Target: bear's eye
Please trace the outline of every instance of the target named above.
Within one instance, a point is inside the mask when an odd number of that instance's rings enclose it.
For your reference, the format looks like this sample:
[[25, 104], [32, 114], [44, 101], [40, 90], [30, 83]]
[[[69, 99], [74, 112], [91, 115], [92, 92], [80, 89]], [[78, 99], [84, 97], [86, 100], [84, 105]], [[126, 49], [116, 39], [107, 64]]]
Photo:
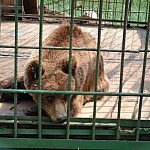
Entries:
[[53, 103], [55, 98], [54, 96], [48, 96], [47, 98], [50, 103]]
[[68, 97], [68, 95], [64, 95], [64, 100], [67, 101]]

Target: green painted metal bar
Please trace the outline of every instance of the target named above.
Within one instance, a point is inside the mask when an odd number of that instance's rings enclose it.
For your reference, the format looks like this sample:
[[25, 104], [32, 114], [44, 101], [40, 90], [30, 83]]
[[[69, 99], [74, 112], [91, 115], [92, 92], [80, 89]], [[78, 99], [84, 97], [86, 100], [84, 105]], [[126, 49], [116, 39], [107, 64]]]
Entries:
[[[145, 78], [146, 68], [147, 62], [148, 52], [147, 52], [149, 41], [149, 39], [150, 35], [149, 37], [150, 32], [149, 34], [150, 30], [150, 1], [149, 4], [149, 12], [148, 19], [149, 17], [147, 27], [146, 37], [145, 46], [145, 50], [143, 62], [142, 76], [141, 80], [141, 84], [140, 91], [138, 92], [143, 93], [144, 91], [144, 84]], [[139, 103], [138, 118], [137, 129], [136, 140], [139, 140], [139, 136], [140, 122], [141, 118], [142, 106], [143, 97], [141, 95], [140, 97]]]
[[[85, 0], [83, 0], [82, 3], [83, 7], [86, 3]], [[82, 9], [82, 14], [85, 10], [83, 9], [85, 9], [84, 6]]]
[[[146, 36], [146, 42], [144, 50], [129, 50], [125, 49], [125, 37], [126, 27], [123, 33], [124, 37], [123, 41], [122, 50], [113, 50], [101, 49], [101, 51], [114, 52], [122, 52], [121, 62], [120, 81], [119, 93], [115, 92], [97, 92], [97, 82], [95, 85], [95, 92], [89, 92], [69, 91], [69, 85], [71, 88], [71, 79], [68, 80], [68, 91], [65, 92], [68, 96], [68, 116], [69, 116], [67, 124], [61, 125], [56, 125], [51, 122], [48, 117], [41, 117], [41, 95], [45, 93], [50, 94], [64, 94], [65, 91], [53, 91], [41, 90], [41, 88], [37, 91], [31, 90], [23, 90], [17, 89], [17, 83], [15, 83], [15, 89], [0, 89], [0, 93], [4, 92], [9, 93], [14, 93], [16, 96], [14, 99], [14, 106], [15, 104], [14, 115], [16, 117], [10, 116], [0, 116], [0, 124], [3, 124], [13, 126], [14, 124], [14, 129], [2, 128], [0, 130], [0, 134], [2, 135], [0, 139], [0, 147], [13, 148], [38, 148], [42, 149], [47, 148], [81, 149], [120, 149], [141, 149], [148, 150], [150, 146], [150, 142], [144, 142], [138, 141], [140, 136], [150, 134], [150, 120], [141, 120], [141, 116], [143, 97], [150, 97], [150, 93], [144, 93], [144, 82], [147, 57], [148, 52], [150, 52], [148, 48], [148, 41], [149, 33]], [[143, 67], [140, 93], [122, 93], [123, 69], [124, 57], [123, 55], [128, 52], [129, 53], [137, 53], [144, 52]], [[94, 105], [93, 118], [70, 118], [69, 114], [70, 110], [70, 95], [94, 95]], [[119, 96], [118, 107], [118, 119], [106, 119], [96, 118], [96, 99], [97, 95], [115, 96]], [[23, 117], [17, 116], [17, 95], [20, 93], [39, 93], [39, 112], [38, 117], [27, 116]], [[140, 97], [139, 109], [138, 114], [138, 120], [120, 120], [121, 104], [121, 96], [136, 96]], [[5, 45], [0, 45], [0, 48], [15, 48], [15, 54], [13, 55], [15, 59], [15, 69], [14, 73], [16, 82], [17, 82], [17, 68], [18, 50], [19, 48], [32, 49], [39, 49], [39, 55], [44, 47], [42, 45], [42, 22], [40, 22], [39, 46], [18, 46], [18, 39], [15, 38], [15, 45], [11, 46]], [[69, 74], [71, 77], [72, 55], [72, 50], [78, 50], [76, 51], [85, 50], [96, 51], [99, 49], [77, 48], [72, 48], [72, 31], [73, 23], [71, 21], [70, 48], [56, 47], [45, 47], [48, 50], [54, 49], [59, 50], [69, 50]], [[111, 135], [115, 138], [115, 134], [118, 140], [112, 141], [107, 141], [95, 140], [95, 136], [99, 136], [100, 135]], [[53, 140], [40, 138], [43, 135], [53, 135], [57, 136], [61, 135], [67, 138], [63, 140], [57, 139]], [[78, 140], [68, 139], [72, 136], [91, 136], [91, 125], [92, 127], [92, 140]], [[130, 136], [135, 137], [137, 141], [119, 141], [120, 136]], [[38, 129], [20, 129], [18, 125], [38, 125]], [[39, 135], [39, 139], [35, 139], [28, 138], [20, 139], [18, 135]], [[40, 77], [39, 81], [41, 82], [41, 76], [42, 55], [40, 55], [39, 58], [40, 63], [39, 76]], [[7, 137], [11, 135], [18, 138], [2, 138], [4, 133]], [[120, 125], [122, 127], [128, 128], [132, 127], [132, 130], [124, 130], [120, 129]], [[111, 7], [111, 0], [106, 0], [107, 5]], [[100, 45], [100, 32], [98, 38], [98, 48]], [[15, 28], [18, 29], [18, 23], [19, 22], [15, 21]], [[124, 21], [124, 28], [130, 21], [126, 22], [125, 18]], [[145, 18], [146, 22], [148, 17], [150, 19], [150, 11], [148, 16]], [[148, 22], [148, 31], [149, 32], [150, 21]], [[138, 17], [141, 16], [139, 15], [144, 12], [138, 12]], [[18, 32], [16, 29], [16, 37], [18, 37]], [[71, 4], [72, 13], [74, 13], [72, 5]], [[107, 11], [108, 14], [114, 11]], [[40, 15], [41, 21], [43, 17]], [[98, 60], [96, 66], [98, 68]], [[137, 14], [137, 12], [130, 12], [133, 13]], [[42, 85], [39, 83], [39, 88]], [[75, 1], [69, 1], [74, 3]], [[115, 0], [114, 2], [120, 2]], [[89, 3], [89, 9], [91, 4]], [[73, 22], [73, 17], [71, 17]], [[97, 79], [98, 74], [96, 74]], [[109, 130], [108, 128], [112, 128]], [[102, 127], [102, 129], [99, 128]], [[83, 138], [79, 137], [81, 139]]]
[[[133, 93], [119, 92], [121, 93], [113, 92], [88, 92], [72, 91], [67, 91], [65, 94], [70, 95], [94, 95], [109, 96], [137, 96], [150, 97], [150, 93]], [[64, 91], [57, 91], [41, 90], [28, 90], [12, 89], [0, 89], [0, 93], [35, 93], [39, 94], [37, 93], [42, 94], [64, 94], [64, 93]]]
[[[58, 137], [56, 138], [60, 138], [60, 136], [65, 136], [66, 132], [66, 130], [65, 129], [61, 129], [57, 128], [55, 129], [43, 129], [42, 131], [42, 135], [52, 136], [53, 135]], [[70, 131], [70, 135], [73, 136], [90, 136], [91, 134], [91, 130], [89, 129], [71, 129]], [[104, 136], [114, 136], [115, 134], [115, 130], [111, 130], [109, 129], [105, 130], [103, 129], [99, 129], [98, 131], [97, 129], [96, 136], [106, 135]], [[18, 135], [37, 135], [37, 129], [18, 129]], [[11, 129], [0, 129], [0, 135], [11, 135], [13, 134], [13, 130]], [[128, 132], [123, 131], [125, 132], [122, 134], [127, 135], [134, 135], [135, 133], [136, 132], [132, 132], [128, 130]], [[143, 132], [143, 130], [141, 130], [141, 133], [146, 135], [148, 133], [150, 133], [150, 132]], [[84, 137], [80, 137], [81, 140]]]
[[[54, 128], [56, 129], [43, 129], [42, 131], [42, 135], [49, 136], [57, 136], [57, 138], [60, 138], [60, 136], [65, 136], [66, 132], [66, 130], [64, 129]], [[82, 136], [82, 137], [79, 138], [82, 140], [84, 135], [84, 138], [85, 138], [89, 139], [88, 138], [91, 134], [91, 130], [90, 128], [88, 129], [71, 129], [70, 131], [70, 135], [72, 136]], [[95, 132], [95, 136], [109, 136], [114, 137], [116, 133], [114, 132], [117, 132], [113, 129], [97, 129], [96, 134]], [[20, 129], [19, 127], [18, 131], [18, 135], [25, 135], [29, 136], [29, 137], [33, 135], [37, 135], [38, 133], [37, 129]], [[126, 136], [125, 138], [127, 141], [129, 136], [135, 137], [136, 133], [136, 131], [135, 129], [132, 129], [128, 130], [121, 130], [121, 135]], [[6, 129], [0, 129], [0, 135], [4, 136], [5, 135], [12, 135], [13, 133], [13, 129], [8, 129], [4, 128]], [[140, 129], [139, 132], [140, 135], [145, 136], [150, 134], [150, 129]]]
[[[69, 48], [65, 47], [60, 47], [46, 46], [42, 46], [42, 49], [53, 50], [51, 49], [55, 50], [53, 49], [58, 50], [69, 50]], [[72, 50], [83, 51], [83, 50], [86, 51], [97, 51], [97, 49], [95, 48], [77, 48], [73, 47]], [[39, 47], [35, 46], [18, 46], [18, 49], [39, 49]], [[141, 49], [133, 50], [126, 49], [125, 52], [132, 53], [137, 53], [144, 52], [146, 51]], [[106, 51], [111, 52], [122, 52], [122, 50], [116, 49], [111, 50], [109, 49], [105, 49], [101, 48], [101, 51], [105, 51], [108, 52]], [[0, 48], [15, 48], [15, 46], [1, 45], [0, 44]], [[0, 51], [2, 53], [7, 51]], [[150, 52], [150, 49], [148, 49], [148, 52]], [[11, 52], [6, 52], [9, 53]]]
[[[43, 18], [44, 4], [44, 0], [41, 0], [40, 3], [40, 17], [39, 32], [39, 63], [38, 78], [38, 89], [41, 90], [42, 88], [42, 41], [43, 25]], [[41, 98], [42, 98], [40, 93], [39, 92], [38, 99], [38, 137], [41, 138], [42, 134], [42, 128], [41, 113], [41, 108], [42, 110], [41, 102]]]
[[[70, 118], [71, 123], [71, 126], [85, 126], [85, 127], [89, 126], [91, 127], [92, 118]], [[27, 125], [25, 124], [31, 125], [38, 124], [38, 120], [37, 116], [18, 116], [18, 124], [22, 124]], [[117, 121], [116, 119], [110, 119], [96, 118], [96, 126], [107, 127], [116, 127]], [[127, 127], [136, 128], [137, 124], [137, 120], [125, 119], [120, 119], [120, 125], [123, 127]], [[0, 116], [1, 118], [0, 123], [3, 124], [7, 124], [12, 125], [13, 123], [13, 116]], [[57, 129], [58, 125], [56, 124], [52, 123], [48, 117], [42, 117], [42, 124], [44, 125], [48, 125], [54, 127], [54, 125]], [[147, 129], [150, 128], [150, 120], [141, 120], [141, 124], [140, 127], [143, 128]], [[66, 124], [62, 124], [64, 125], [59, 125], [59, 127], [66, 126]]]
[[63, 139], [65, 140], [55, 139], [52, 140], [48, 139], [41, 139], [17, 138], [19, 139], [13, 138], [15, 139], [9, 138], [1, 138], [0, 141], [0, 148], [28, 148], [51, 149], [49, 148], [56, 149], [87, 149], [85, 150], [91, 149], [95, 150], [99, 149], [100, 150], [133, 150], [143, 150], [144, 147], [144, 150], [149, 150], [150, 144], [150, 142], [142, 141], [137, 142], [135, 141], [117, 141], [95, 140], [96, 141], [88, 140], [69, 140]]
[[[128, 10], [129, 10], [128, 22], [133, 19], [131, 19], [131, 18], [133, 10], [132, 12], [132, 10], [133, 0], [129, 0], [129, 6]], [[129, 24], [130, 26], [130, 23]]]
[[1, 19], [2, 13], [2, 1], [0, 0], [0, 37], [1, 35], [1, 29], [2, 31], [1, 25], [2, 17]]
[[[122, 23], [125, 21], [116, 18], [115, 20], [111, 19], [111, 16], [107, 16], [106, 19], [101, 20], [103, 21], [118, 23], [118, 26], [122, 26]], [[135, 24], [142, 25], [146, 25], [146, 22], [148, 21], [140, 21], [140, 22], [132, 20], [129, 20], [128, 23], [133, 24], [134, 27]], [[38, 19], [39, 17], [39, 15], [35, 15], [31, 14], [32, 15], [27, 14], [29, 15], [26, 14], [22, 15], [20, 14], [17, 16], [22, 17], [30, 17]], [[43, 16], [46, 18], [59, 18], [57, 19], [62, 18], [67, 19], [70, 17], [61, 16], [49, 15], [47, 16]], [[78, 18], [80, 17], [74, 17], [74, 20], [84, 20], [82, 19], [87, 20], [91, 20], [91, 19], [92, 18], [87, 18], [85, 19], [84, 17]], [[105, 13], [109, 14], [113, 12], [113, 10], [106, 10], [102, 12]], [[131, 14], [138, 13], [138, 11], [134, 11], [134, 13], [132, 10]], [[12, 17], [14, 16], [14, 14], [10, 14], [7, 16]], [[98, 21], [98, 19], [94, 19], [94, 17], [92, 20], [94, 21]], [[123, 9], [122, 11], [115, 11], [118, 12], [122, 13]], [[146, 17], [146, 12], [145, 14], [145, 19]], [[139, 13], [143, 13], [145, 12], [141, 12]]]
[[[112, 5], [114, 6], [112, 6], [113, 8], [112, 17], [114, 21], [116, 17], [117, 7], [117, 0], [114, 0], [114, 3]], [[113, 23], [112, 24], [113, 26]]]
[[[75, 1], [73, 0], [71, 0], [71, 13], [70, 28], [70, 35], [69, 39], [70, 37], [69, 46], [69, 68], [67, 69], [69, 69], [68, 73], [69, 71], [68, 80], [68, 91], [72, 90], [71, 89], [71, 85], [72, 69], [72, 49], [73, 45], [72, 47], [73, 34], [73, 30], [74, 18], [73, 20], [74, 14], [74, 7]], [[67, 125], [66, 138], [69, 139], [70, 131], [70, 107], [71, 99], [71, 95], [68, 96], [67, 105]]]
[[[90, 11], [92, 9], [94, 12], [94, 2], [95, 4], [94, 0], [91, 1], [91, 6]], [[98, 4], [98, 6], [99, 6], [99, 5]], [[90, 15], [90, 17], [91, 17], [91, 16]]]
[[[97, 48], [96, 63], [95, 78], [95, 80], [94, 91], [97, 92], [98, 88], [99, 72], [99, 63], [102, 62], [98, 59], [100, 59], [100, 51], [101, 35], [101, 28], [102, 28], [101, 26], [102, 14], [103, 0], [100, 1], [99, 12], [99, 18], [98, 33], [98, 37]], [[93, 114], [93, 119], [92, 123], [93, 121], [92, 128], [92, 139], [95, 140], [95, 136], [96, 128], [95, 130], [96, 116], [96, 107], [97, 99], [97, 95], [94, 95], [94, 99]]]
[[[137, 18], [138, 22], [140, 22], [140, 18], [141, 6], [141, 0], [139, 0], [139, 2], [138, 6], [139, 4], [138, 9], [138, 13], [139, 11]], [[137, 25], [138, 25], [138, 24], [137, 23]]]
[[[121, 61], [120, 70], [120, 76], [119, 89], [119, 93], [122, 92], [123, 86], [123, 82], [124, 66], [124, 62], [125, 50], [126, 34], [127, 27], [128, 15], [128, 8], [129, 0], [126, 0], [125, 3], [125, 10], [124, 14], [125, 12], [124, 19], [123, 32], [122, 47]], [[122, 97], [120, 95], [119, 97], [118, 104], [118, 108], [117, 121], [118, 119], [117, 128], [116, 135], [116, 139], [119, 140], [120, 136], [120, 121], [121, 105], [121, 101]]]
[[146, 14], [145, 17], [145, 22], [147, 22], [148, 18], [148, 12], [149, 6], [149, 2], [147, 1], [145, 13]]
[[[63, 7], [63, 12], [65, 12], [65, 0], [62, 1], [63, 5], [62, 3]], [[65, 16], [64, 14], [63, 16]]]
[[109, 11], [109, 6], [110, 0], [106, 0], [106, 10], [107, 14], [106, 12], [106, 17], [107, 19], [109, 15], [108, 11], [109, 13], [108, 9]]
[[[17, 89], [17, 85], [18, 87], [17, 83], [18, 69], [18, 0], [15, 0], [15, 49], [14, 64], [14, 89]], [[16, 139], [17, 135], [17, 93], [14, 93], [14, 136]]]

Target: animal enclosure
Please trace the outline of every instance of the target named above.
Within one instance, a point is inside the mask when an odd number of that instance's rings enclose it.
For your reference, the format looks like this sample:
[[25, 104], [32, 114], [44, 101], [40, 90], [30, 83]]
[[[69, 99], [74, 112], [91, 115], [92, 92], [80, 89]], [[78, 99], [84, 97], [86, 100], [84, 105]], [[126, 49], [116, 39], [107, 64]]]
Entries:
[[[19, 16], [18, 9], [19, 0], [15, 0], [15, 15], [15, 21], [1, 21], [0, 43], [0, 94], [5, 93], [9, 93], [11, 98], [13, 93], [14, 99], [7, 101], [0, 101], [0, 149], [6, 148], [61, 149], [126, 149], [149, 150], [150, 144], [150, 34], [150, 4], [149, 0], [84, 0], [74, 0], [70, 1], [64, 0], [39, 0], [39, 15], [26, 14], [22, 15], [23, 20], [18, 21]], [[72, 55], [72, 51], [96, 51], [98, 56], [101, 51], [104, 58], [104, 65], [106, 73], [110, 81], [110, 87], [108, 92], [97, 92], [97, 81], [95, 81], [95, 89], [91, 92], [71, 91], [69, 86], [67, 91], [54, 91], [41, 89], [41, 75], [42, 71], [39, 69], [39, 90], [32, 90], [20, 89], [17, 83], [17, 77], [24, 73], [24, 64], [34, 49], [39, 53], [39, 59], [40, 61], [43, 47], [48, 51], [55, 49], [56, 51], [61, 50], [68, 51], [70, 60], [69, 71], [71, 73]], [[41, 107], [41, 94], [48, 94], [59, 95], [64, 93], [68, 96], [67, 121], [63, 124], [54, 124], [47, 116], [42, 113]], [[55, 47], [49, 46], [45, 47], [41, 44], [48, 36], [55, 29], [59, 26], [60, 22], [68, 22], [71, 24], [70, 35], [70, 47]], [[72, 32], [75, 23], [83, 30], [90, 33], [97, 43], [97, 48], [81, 48], [72, 46]], [[93, 95], [94, 102], [87, 103], [80, 114], [75, 118], [70, 116], [70, 95]], [[39, 93], [38, 113], [33, 116], [27, 116], [24, 111], [32, 106], [36, 106], [34, 102], [28, 99], [25, 102], [17, 99], [19, 93]], [[2, 81], [11, 76], [14, 76], [14, 89], [6, 89], [1, 86]], [[97, 95], [101, 95], [105, 96], [103, 100], [97, 101]], [[71, 79], [69, 76], [68, 80], [70, 84]], [[98, 76], [98, 69], [96, 71], [96, 76]], [[96, 64], [98, 68], [98, 58]], [[42, 67], [40, 63], [39, 68]], [[38, 20], [33, 19], [38, 18]]]

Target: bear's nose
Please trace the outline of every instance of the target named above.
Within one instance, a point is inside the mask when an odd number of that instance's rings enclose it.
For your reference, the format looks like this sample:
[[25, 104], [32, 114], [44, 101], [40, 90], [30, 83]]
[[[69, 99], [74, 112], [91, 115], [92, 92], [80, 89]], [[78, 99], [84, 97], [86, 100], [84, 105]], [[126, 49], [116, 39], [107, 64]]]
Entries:
[[67, 117], [65, 116], [63, 117], [61, 117], [57, 119], [59, 121], [57, 122], [61, 124], [64, 123], [67, 119]]

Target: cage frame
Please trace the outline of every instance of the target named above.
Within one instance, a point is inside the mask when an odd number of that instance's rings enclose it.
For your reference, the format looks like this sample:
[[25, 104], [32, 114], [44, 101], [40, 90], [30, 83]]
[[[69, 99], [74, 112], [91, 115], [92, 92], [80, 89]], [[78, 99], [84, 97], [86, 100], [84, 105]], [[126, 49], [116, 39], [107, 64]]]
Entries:
[[[125, 149], [123, 150], [130, 149], [145, 150], [149, 150], [150, 144], [150, 140], [145, 141], [141, 141], [139, 138], [141, 134], [150, 135], [150, 120], [140, 120], [141, 116], [142, 103], [143, 97], [150, 97], [150, 93], [143, 93], [144, 86], [145, 72], [147, 60], [147, 55], [150, 51], [148, 48], [148, 43], [150, 27], [150, 2], [149, 5], [149, 9], [147, 26], [146, 35], [145, 50], [143, 51], [144, 55], [143, 67], [141, 85], [141, 91], [138, 93], [126, 93], [122, 92], [123, 71], [124, 67], [124, 54], [128, 52], [125, 51], [126, 33], [128, 22], [128, 4], [129, 0], [126, 0], [125, 7], [125, 13], [123, 25], [123, 37], [121, 53], [120, 83], [119, 92], [97, 92], [97, 79], [95, 82], [95, 87], [94, 92], [87, 92], [71, 91], [71, 78], [72, 50], [93, 50], [97, 51], [96, 79], [98, 75], [98, 61], [99, 53], [101, 50], [100, 46], [101, 28], [101, 23], [98, 26], [98, 43], [96, 49], [90, 49], [72, 48], [72, 36], [74, 20], [74, 10], [73, 12], [74, 4], [74, 0], [71, 1], [71, 17], [70, 22], [71, 26], [70, 37], [70, 43], [69, 48], [59, 47], [45, 47], [48, 50], [52, 49], [61, 50], [69, 50], [69, 69], [68, 90], [64, 93], [68, 95], [67, 123], [65, 126], [61, 125], [56, 126], [55, 131], [52, 127], [56, 125], [51, 125], [52, 128], [46, 129], [41, 127], [45, 124], [47, 125], [47, 118], [42, 119], [41, 110], [41, 95], [46, 93], [51, 94], [61, 94], [65, 92], [63, 91], [49, 91], [41, 89], [42, 83], [41, 77], [42, 73], [41, 69], [42, 57], [42, 49], [45, 48], [42, 46], [43, 18], [44, 14], [43, 12], [44, 4], [44, 0], [40, 1], [39, 41], [39, 47], [32, 46], [34, 47], [20, 46], [18, 44], [18, 0], [16, 0], [15, 11], [15, 46], [0, 45], [0, 48], [10, 48], [10, 47], [15, 49], [14, 64], [14, 89], [0, 89], [0, 93], [14, 93], [14, 117], [8, 116], [0, 116], [1, 123], [5, 121], [9, 124], [9, 120], [13, 120], [13, 129], [0, 129], [0, 135], [5, 134], [6, 137], [0, 137], [0, 148], [31, 148], [48, 149], [52, 148], [63, 149]], [[24, 90], [18, 89], [17, 85], [18, 67], [18, 48], [24, 48], [28, 49], [33, 48], [39, 51], [39, 68], [38, 90]], [[93, 95], [94, 99], [93, 118], [70, 118], [70, 94], [81, 95]], [[17, 116], [17, 93], [39, 93], [38, 108], [38, 117], [25, 117], [25, 119]], [[96, 99], [97, 95], [114, 96], [119, 96], [118, 107], [118, 114], [117, 119], [108, 119], [96, 118]], [[138, 120], [130, 120], [120, 119], [121, 105], [121, 96], [136, 96], [140, 97], [139, 109], [138, 114]], [[19, 128], [19, 121], [31, 123], [31, 119], [33, 124], [38, 125], [38, 129], [23, 129]], [[60, 138], [56, 139], [50, 138], [43, 138], [42, 136], [47, 134], [47, 132], [56, 135], [64, 135], [66, 138]], [[80, 125], [78, 129], [71, 128], [77, 124], [73, 125], [69, 123], [71, 122], [89, 123], [91, 125]], [[96, 137], [107, 134], [113, 136], [113, 138], [109, 140], [102, 139], [100, 140]], [[134, 140], [121, 140], [121, 135], [131, 135], [135, 137]], [[120, 128], [122, 126], [127, 127], [131, 127], [134, 129], [132, 133], [125, 131], [121, 131]], [[74, 135], [81, 136], [83, 135], [88, 136], [89, 139], [73, 139], [71, 136]], [[100, 1], [99, 18], [99, 22], [103, 22], [102, 21], [102, 1]], [[96, 123], [102, 124], [102, 127], [106, 127], [110, 126], [113, 130], [107, 129], [109, 130], [101, 129], [97, 128]], [[23, 137], [25, 133], [29, 133], [37, 136], [35, 138], [29, 138]], [[13, 134], [11, 138], [6, 135]], [[17, 136], [22, 134], [22, 137]], [[60, 126], [64, 126], [61, 129]], [[84, 129], [80, 129], [81, 126]]]

